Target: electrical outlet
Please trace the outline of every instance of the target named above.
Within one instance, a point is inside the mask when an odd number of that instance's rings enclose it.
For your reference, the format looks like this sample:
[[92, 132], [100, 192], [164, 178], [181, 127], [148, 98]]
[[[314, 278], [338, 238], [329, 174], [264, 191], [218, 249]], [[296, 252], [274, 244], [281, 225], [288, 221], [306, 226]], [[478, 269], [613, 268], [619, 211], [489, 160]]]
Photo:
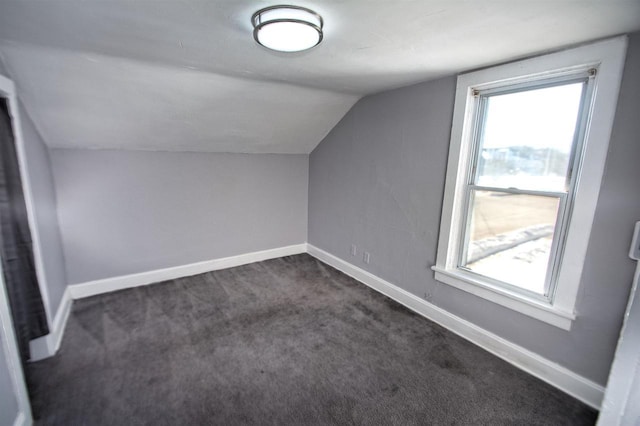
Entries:
[[368, 252], [364, 252], [364, 256], [363, 257], [364, 263], [369, 264], [370, 262], [370, 253]]
[[350, 252], [352, 256], [356, 256], [357, 252], [357, 248], [355, 244], [352, 244], [351, 246], [351, 250]]

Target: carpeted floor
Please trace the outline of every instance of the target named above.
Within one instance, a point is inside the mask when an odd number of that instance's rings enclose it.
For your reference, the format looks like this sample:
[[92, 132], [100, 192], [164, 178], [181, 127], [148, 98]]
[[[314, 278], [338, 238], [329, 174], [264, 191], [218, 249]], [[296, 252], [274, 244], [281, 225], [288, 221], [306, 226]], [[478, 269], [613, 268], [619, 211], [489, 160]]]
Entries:
[[75, 301], [60, 352], [54, 358], [31, 364], [29, 372], [37, 425], [349, 425], [507, 425], [570, 425], [594, 424], [597, 413], [576, 400], [412, 312], [341, 273], [307, 255], [297, 255]]

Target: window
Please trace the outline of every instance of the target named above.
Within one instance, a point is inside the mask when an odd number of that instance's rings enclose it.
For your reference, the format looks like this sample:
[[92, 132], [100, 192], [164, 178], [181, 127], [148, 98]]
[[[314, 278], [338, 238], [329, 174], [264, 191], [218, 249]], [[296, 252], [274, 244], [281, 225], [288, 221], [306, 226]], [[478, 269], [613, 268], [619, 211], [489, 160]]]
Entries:
[[457, 90], [437, 259], [434, 269], [437, 280], [568, 330], [575, 315], [575, 302], [606, 156], [626, 47], [626, 38], [619, 38], [459, 76]]
[[489, 280], [500, 286], [512, 286], [521, 291], [549, 298], [554, 286], [554, 271], [560, 262], [560, 249], [574, 192], [573, 170], [578, 170], [583, 129], [588, 119], [588, 111], [584, 111], [585, 99], [590, 93], [592, 79], [585, 72], [581, 75], [571, 75], [569, 81], [557, 80], [534, 82], [515, 89], [509, 85], [492, 90], [474, 92], [477, 105], [475, 111], [476, 131], [472, 134], [469, 179], [466, 187], [464, 204], [466, 208], [462, 218], [463, 238], [457, 264], [460, 268]]

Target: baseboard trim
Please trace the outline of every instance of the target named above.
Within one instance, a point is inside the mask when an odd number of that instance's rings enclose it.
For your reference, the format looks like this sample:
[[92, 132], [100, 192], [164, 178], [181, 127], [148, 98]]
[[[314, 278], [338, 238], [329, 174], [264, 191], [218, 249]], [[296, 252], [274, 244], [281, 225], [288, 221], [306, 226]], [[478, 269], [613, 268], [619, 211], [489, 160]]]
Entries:
[[70, 314], [73, 300], [71, 295], [71, 291], [68, 286], [64, 292], [57, 311], [54, 317], [51, 329], [49, 334], [33, 340], [30, 343], [30, 349], [31, 357], [30, 361], [38, 361], [55, 355], [59, 348], [66, 328], [66, 324]]
[[73, 301], [70, 289], [66, 287], [60, 306], [54, 318], [54, 332], [52, 335], [51, 342], [54, 355], [60, 347], [68, 319], [70, 315]]
[[310, 255], [335, 268], [430, 320], [435, 322], [471, 342], [517, 367], [546, 382], [596, 409], [600, 409], [604, 393], [604, 387], [565, 368], [535, 353], [502, 338], [474, 324], [428, 302], [404, 290], [397, 286], [308, 243], [307, 251]]
[[73, 300], [110, 292], [193, 275], [306, 252], [321, 261], [335, 268], [430, 320], [435, 322], [453, 332], [517, 367], [563, 391], [596, 409], [600, 409], [604, 393], [604, 387], [569, 370], [535, 353], [502, 338], [420, 298], [393, 284], [310, 244], [305, 243], [190, 264], [181, 266], [93, 281], [68, 286], [53, 321], [53, 328], [49, 335], [31, 341], [32, 362], [55, 355], [59, 349], [70, 312]]
[[67, 286], [64, 293], [57, 312], [54, 317], [53, 324], [49, 334], [33, 340], [30, 343], [31, 361], [38, 361], [54, 356], [60, 347], [66, 326], [71, 310], [73, 300], [118, 290], [151, 284], [167, 280], [180, 278], [216, 270], [224, 269], [247, 264], [306, 252], [306, 243], [248, 253], [240, 255], [189, 264], [175, 267], [116, 277]]
[[174, 267], [166, 268], [145, 272], [97, 280], [68, 286], [72, 299], [79, 299], [109, 292], [175, 279], [208, 272], [286, 256], [300, 254], [306, 252], [306, 243], [293, 245], [260, 251], [258, 251], [229, 257], [210, 260]]

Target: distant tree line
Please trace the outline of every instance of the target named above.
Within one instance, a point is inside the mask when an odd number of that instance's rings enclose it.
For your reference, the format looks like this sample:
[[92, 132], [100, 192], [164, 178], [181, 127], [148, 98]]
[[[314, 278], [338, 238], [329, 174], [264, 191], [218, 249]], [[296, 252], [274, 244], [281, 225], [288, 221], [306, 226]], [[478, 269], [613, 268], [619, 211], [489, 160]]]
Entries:
[[537, 176], [541, 176], [552, 175], [561, 176], [565, 175], [569, 159], [569, 153], [562, 152], [555, 148], [536, 148], [528, 146], [511, 146], [513, 147], [493, 148], [484, 148], [482, 151], [479, 166], [480, 173], [485, 176], [489, 176], [493, 175], [497, 176], [523, 174]]

